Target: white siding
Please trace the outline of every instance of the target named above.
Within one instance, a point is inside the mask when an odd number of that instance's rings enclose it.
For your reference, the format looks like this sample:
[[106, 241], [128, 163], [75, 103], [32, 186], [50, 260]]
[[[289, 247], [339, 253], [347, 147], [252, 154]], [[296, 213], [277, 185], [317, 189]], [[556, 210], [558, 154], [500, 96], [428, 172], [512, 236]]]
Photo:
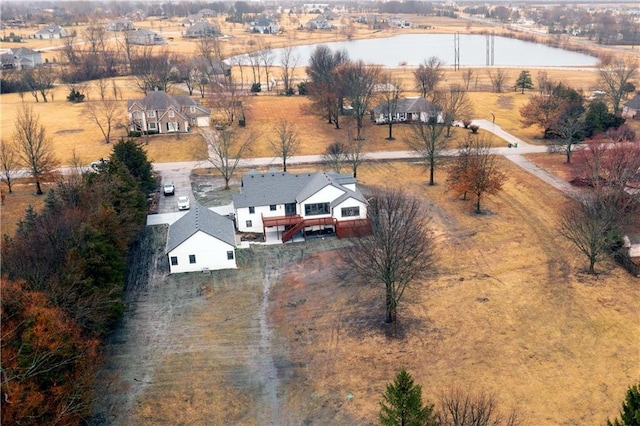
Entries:
[[[271, 211], [269, 206], [254, 206], [255, 212], [254, 214], [249, 213], [249, 207], [240, 208], [236, 209], [235, 217], [237, 230], [241, 232], [248, 232], [263, 233], [264, 229], [263, 228], [262, 216], [267, 217], [285, 216], [284, 205], [276, 205], [276, 211]], [[251, 220], [251, 227], [247, 227], [247, 220]]]
[[[357, 200], [353, 198], [349, 198], [333, 208], [333, 217], [339, 220], [349, 220], [362, 219], [366, 218], [367, 214], [367, 208], [366, 204]], [[342, 208], [346, 208], [349, 207], [359, 207], [359, 216], [354, 216], [342, 217]]]
[[209, 117], [197, 117], [196, 122], [198, 127], [207, 127], [210, 125], [210, 121]]
[[[214, 270], [225, 269], [236, 269], [235, 253], [234, 246], [230, 245], [201, 231], [199, 231], [177, 247], [168, 254], [168, 259], [171, 273], [193, 272], [200, 271], [204, 269]], [[233, 259], [229, 260], [227, 257], [227, 251], [234, 251]], [[178, 265], [171, 265], [171, 257], [177, 257]], [[190, 263], [189, 255], [195, 255], [196, 263]]]

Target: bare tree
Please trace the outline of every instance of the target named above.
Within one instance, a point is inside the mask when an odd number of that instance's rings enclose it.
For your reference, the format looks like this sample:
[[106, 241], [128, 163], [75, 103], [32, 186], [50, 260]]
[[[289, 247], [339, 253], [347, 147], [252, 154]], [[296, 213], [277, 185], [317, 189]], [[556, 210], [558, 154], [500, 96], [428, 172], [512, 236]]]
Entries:
[[443, 68], [444, 64], [438, 57], [432, 56], [421, 63], [417, 69], [413, 73], [416, 84], [416, 87], [422, 97], [426, 98], [430, 94], [434, 92], [437, 86], [444, 78], [444, 72]]
[[39, 102], [39, 95], [41, 95], [44, 102], [48, 102], [48, 96], [56, 79], [56, 73], [50, 69], [45, 69], [45, 67], [40, 67], [33, 69], [29, 69], [23, 72], [22, 79], [23, 84], [27, 87], [36, 101]]
[[458, 84], [452, 84], [449, 88], [449, 90], [436, 96], [435, 103], [439, 105], [442, 108], [444, 123], [447, 129], [446, 136], [449, 137], [451, 128], [455, 120], [468, 119], [473, 115], [473, 105], [470, 100], [466, 89], [462, 86]]
[[365, 161], [366, 157], [363, 152], [364, 142], [364, 138], [359, 139], [354, 137], [352, 130], [349, 128], [347, 131], [347, 141], [344, 162], [348, 163], [351, 167], [352, 173], [354, 178], [358, 177], [357, 176], [357, 170], [361, 164]]
[[187, 89], [189, 96], [192, 96], [195, 87], [197, 83], [198, 77], [198, 72], [193, 70], [196, 69], [196, 65], [193, 60], [186, 58], [175, 58], [178, 60], [174, 64], [174, 78], [177, 83], [181, 83], [185, 85]]
[[487, 73], [490, 79], [494, 92], [501, 93], [507, 79], [507, 74], [502, 68], [498, 68], [493, 71], [487, 69]]
[[281, 77], [283, 81], [284, 88], [284, 92], [286, 96], [293, 94], [292, 81], [295, 75], [295, 71], [299, 63], [300, 57], [295, 51], [295, 46], [288, 46], [283, 49], [280, 57], [281, 73]]
[[121, 109], [117, 101], [105, 99], [105, 100], [87, 102], [84, 107], [85, 116], [87, 117], [97, 125], [102, 133], [106, 144], [110, 143], [111, 132], [114, 127], [121, 123], [122, 119]]
[[20, 161], [28, 169], [36, 184], [36, 195], [42, 195], [43, 193], [41, 186], [42, 175], [51, 170], [57, 165], [54, 155], [50, 139], [46, 136], [45, 128], [41, 124], [37, 115], [33, 113], [33, 108], [24, 104], [22, 108], [19, 112], [15, 120], [15, 128], [14, 139]]
[[374, 87], [379, 83], [380, 67], [376, 65], [367, 65], [361, 60], [353, 62], [348, 62], [342, 66], [339, 70], [340, 81], [343, 86], [343, 93], [351, 101], [352, 113], [356, 121], [356, 139], [362, 138], [362, 130], [364, 126], [363, 122], [365, 118], [370, 111], [371, 103], [374, 96]]
[[404, 141], [407, 146], [412, 150], [417, 153], [424, 162], [425, 167], [429, 168], [429, 185], [435, 185], [434, 175], [436, 166], [441, 160], [446, 143], [445, 127], [441, 124], [437, 123], [436, 117], [431, 117], [425, 122], [421, 120], [410, 124], [409, 134]]
[[244, 57], [241, 55], [234, 55], [231, 59], [232, 65], [236, 67], [235, 68], [239, 70], [240, 76], [239, 86], [240, 84], [239, 90], [244, 90], [244, 64], [245, 66]]
[[142, 93], [146, 95], [148, 93], [155, 90], [167, 91], [169, 85], [171, 81], [171, 76], [172, 66], [169, 60], [170, 56], [166, 50], [164, 50], [155, 55], [149, 47], [145, 46], [145, 48], [139, 51], [139, 54], [134, 57], [131, 64], [135, 83]]
[[325, 151], [323, 155], [323, 159], [326, 164], [336, 173], [340, 173], [343, 164], [346, 160], [347, 156], [347, 148], [342, 142], [336, 141], [329, 145]]
[[382, 101], [380, 112], [386, 116], [388, 120], [388, 126], [389, 132], [387, 140], [394, 140], [392, 132], [393, 124], [397, 121], [396, 117], [400, 96], [403, 90], [401, 79], [392, 77], [391, 73], [388, 72], [384, 74], [381, 80], [383, 87], [380, 93]]
[[615, 244], [619, 242], [620, 232], [617, 211], [616, 213], [614, 203], [609, 197], [597, 196], [588, 196], [580, 201], [578, 206], [573, 205], [567, 208], [563, 213], [560, 220], [560, 234], [570, 241], [587, 257], [589, 263], [588, 273], [595, 274], [595, 265], [606, 256]]
[[[106, 99], [108, 80], [104, 79], [105, 78], [101, 78], [96, 80], [95, 85], [97, 87], [101, 101], [102, 100]], [[116, 83], [112, 81], [112, 85]]]
[[280, 120], [275, 128], [276, 138], [270, 141], [270, 145], [274, 154], [282, 159], [283, 165], [283, 171], [287, 172], [287, 160], [296, 153], [300, 145], [300, 142], [295, 125], [287, 120]]
[[440, 397], [440, 409], [438, 412], [438, 424], [441, 426], [517, 426], [523, 424], [516, 411], [512, 410], [505, 415], [499, 409], [497, 400], [492, 395], [482, 392], [476, 394], [472, 394], [456, 389], [452, 389]]
[[267, 85], [267, 91], [271, 91], [271, 87], [272, 85], [270, 79], [270, 73], [275, 58], [272, 47], [268, 43], [263, 45], [261, 50], [259, 52], [259, 58], [265, 73], [265, 77]]
[[249, 134], [241, 141], [235, 131], [228, 127], [226, 127], [218, 131], [210, 128], [198, 128], [205, 142], [206, 153], [202, 153], [212, 165], [221, 175], [225, 182], [225, 190], [230, 189], [229, 182], [233, 177], [240, 161], [243, 157], [250, 149], [255, 139], [254, 135]]
[[330, 48], [325, 45], [320, 45], [314, 49], [309, 60], [309, 64], [306, 69], [307, 74], [310, 79], [309, 92], [314, 104], [314, 111], [327, 118], [328, 123], [334, 123], [337, 130], [339, 127], [339, 118], [342, 111], [344, 94], [343, 91], [344, 84], [340, 81], [337, 74], [340, 67], [349, 61], [347, 52], [343, 50], [341, 51], [332, 52]]
[[343, 251], [344, 267], [366, 283], [383, 284], [385, 291], [385, 322], [396, 324], [398, 305], [406, 289], [412, 284], [424, 279], [433, 266], [435, 242], [427, 226], [428, 219], [418, 200], [399, 190], [388, 189], [383, 191], [377, 191], [370, 200], [366, 211], [371, 224], [371, 235], [352, 240], [352, 246]]
[[17, 148], [13, 141], [0, 139], [0, 171], [2, 174], [2, 181], [7, 185], [9, 193], [12, 193], [12, 178], [18, 165], [18, 155]]
[[209, 105], [214, 112], [214, 116], [220, 117], [217, 124], [228, 126], [232, 125], [243, 112], [243, 102], [246, 98], [231, 78], [218, 82], [213, 82], [210, 87], [211, 92], [207, 99]]
[[613, 108], [614, 114], [619, 115], [621, 111], [621, 103], [629, 93], [629, 83], [638, 75], [638, 63], [636, 59], [629, 57], [627, 58], [617, 58], [610, 63], [602, 63], [598, 65], [599, 82], [602, 86]]
[[463, 74], [462, 78], [465, 85], [465, 88], [468, 92], [470, 84], [470, 83], [473, 79], [474, 75], [474, 70], [471, 68], [467, 68], [463, 73]]
[[261, 64], [260, 51], [250, 52], [247, 56], [252, 71], [253, 77], [253, 84], [260, 84], [261, 80]]
[[579, 107], [570, 107], [557, 122], [557, 128], [558, 138], [554, 139], [554, 144], [549, 146], [549, 151], [559, 151], [565, 153], [567, 165], [571, 162], [571, 158], [574, 150], [574, 146], [580, 142], [584, 137], [585, 124], [582, 118], [582, 114], [585, 108]]

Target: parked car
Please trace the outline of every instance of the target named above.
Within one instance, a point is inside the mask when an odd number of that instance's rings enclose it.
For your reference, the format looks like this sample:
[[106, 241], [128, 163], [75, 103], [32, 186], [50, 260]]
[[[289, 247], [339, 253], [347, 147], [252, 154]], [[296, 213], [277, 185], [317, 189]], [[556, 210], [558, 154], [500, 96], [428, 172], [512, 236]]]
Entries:
[[172, 195], [176, 194], [175, 193], [175, 187], [173, 183], [174, 182], [168, 182], [163, 185], [163, 192], [165, 196]]
[[100, 166], [105, 164], [109, 162], [111, 160], [108, 158], [101, 158], [100, 160], [92, 162], [90, 165], [92, 169], [97, 171]]
[[178, 209], [181, 210], [188, 210], [190, 207], [189, 197], [185, 196], [182, 196], [178, 198]]

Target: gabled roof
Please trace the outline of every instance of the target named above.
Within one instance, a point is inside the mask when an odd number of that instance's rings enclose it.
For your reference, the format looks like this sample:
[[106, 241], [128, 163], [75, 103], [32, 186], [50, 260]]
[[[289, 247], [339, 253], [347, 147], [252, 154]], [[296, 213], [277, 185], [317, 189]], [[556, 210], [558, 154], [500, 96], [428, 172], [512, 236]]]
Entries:
[[208, 115], [212, 112], [209, 109], [200, 104], [196, 101], [185, 95], [171, 95], [162, 91], [151, 91], [143, 99], [133, 100], [128, 100], [128, 110], [136, 103], [142, 106], [146, 112], [146, 110], [153, 110], [160, 111], [169, 109], [171, 107], [180, 112], [183, 106], [189, 107], [194, 105]]
[[633, 98], [623, 105], [628, 108], [636, 110], [640, 110], [640, 94], [636, 94]]
[[203, 232], [228, 244], [236, 246], [234, 227], [233, 221], [210, 210], [197, 203], [193, 203], [189, 212], [169, 226], [167, 245], [167, 253], [173, 250], [192, 236], [198, 232]]
[[60, 33], [63, 31], [63, 27], [59, 25], [50, 25], [43, 28], [36, 32], [36, 34], [45, 34]]
[[40, 52], [27, 48], [22, 47], [20, 48], [11, 49], [11, 51], [15, 57], [22, 57], [27, 56], [38, 55], [41, 53]]
[[344, 191], [347, 196], [366, 202], [363, 196], [358, 192], [348, 189], [344, 185], [356, 183], [356, 179], [349, 174], [323, 173], [313, 173], [291, 174], [284, 172], [277, 172], [259, 173], [253, 170], [242, 177], [242, 193], [233, 195], [233, 203], [235, 208], [281, 204], [297, 203], [303, 201], [319, 191], [327, 185], [333, 185]]
[[204, 34], [221, 33], [217, 26], [211, 23], [204, 21], [197, 22], [186, 30], [186, 34]]
[[[396, 112], [401, 113], [413, 113], [424, 112], [435, 113], [441, 111], [441, 110], [438, 106], [422, 97], [410, 97], [398, 99], [396, 106]], [[387, 103], [383, 102], [374, 108], [374, 112], [379, 113], [386, 113]]]

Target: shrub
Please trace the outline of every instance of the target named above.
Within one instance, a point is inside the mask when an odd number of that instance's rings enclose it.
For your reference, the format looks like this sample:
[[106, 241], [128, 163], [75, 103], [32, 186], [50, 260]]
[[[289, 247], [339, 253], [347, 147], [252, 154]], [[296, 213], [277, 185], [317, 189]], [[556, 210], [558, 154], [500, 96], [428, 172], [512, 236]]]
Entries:
[[477, 134], [479, 130], [480, 126], [476, 124], [472, 124], [468, 126], [468, 127], [471, 131], [473, 134]]
[[462, 123], [463, 123], [463, 127], [466, 129], [470, 128], [469, 127], [472, 123], [472, 121], [468, 119], [464, 119]]
[[74, 89], [72, 89], [67, 97], [67, 101], [74, 103], [80, 103], [84, 101], [85, 95]]
[[261, 92], [261, 84], [258, 82], [256, 82], [252, 84], [251, 88], [251, 92], [256, 93]]
[[299, 95], [307, 95], [308, 93], [307, 83], [306, 82], [302, 82], [297, 85]]

